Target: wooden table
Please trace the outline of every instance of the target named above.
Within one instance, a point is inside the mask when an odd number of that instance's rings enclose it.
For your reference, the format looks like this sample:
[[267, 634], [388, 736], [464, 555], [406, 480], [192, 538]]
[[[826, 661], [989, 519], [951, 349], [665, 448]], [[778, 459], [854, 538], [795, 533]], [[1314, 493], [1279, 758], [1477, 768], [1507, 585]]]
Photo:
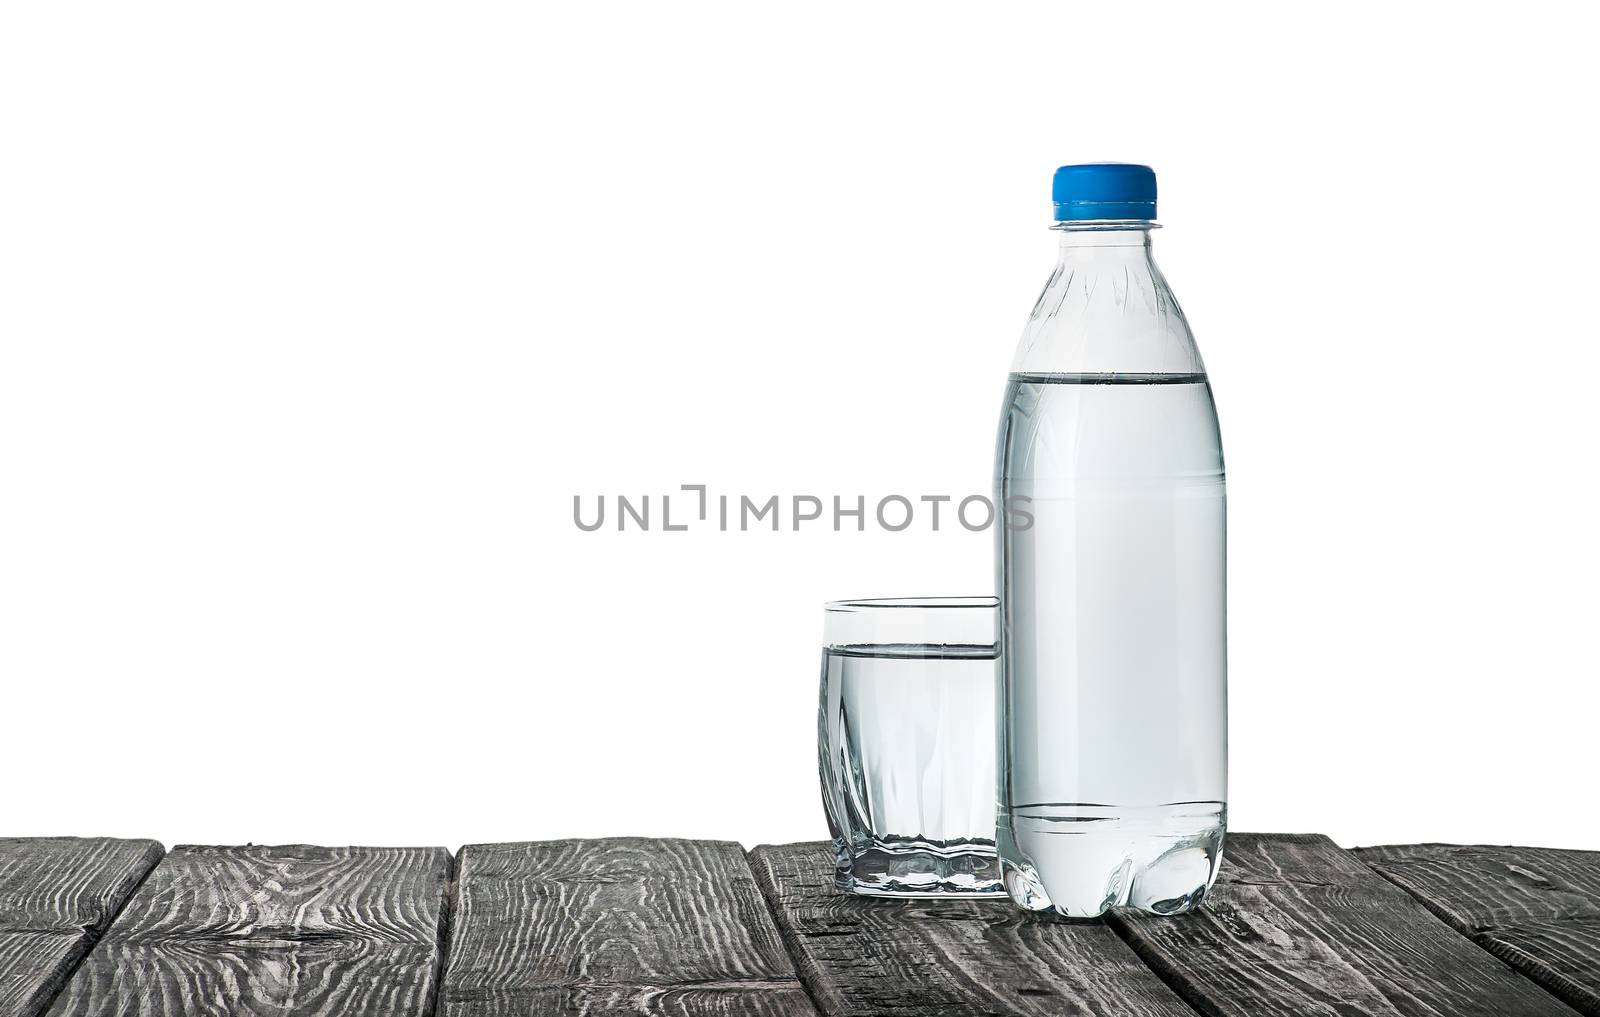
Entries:
[[1022, 914], [1003, 902], [874, 900], [841, 895], [832, 888], [830, 850], [818, 843], [744, 849], [729, 842], [631, 839], [472, 845], [453, 856], [442, 848], [180, 847], [166, 853], [152, 840], [0, 839], [0, 1017], [178, 1017], [182, 1015], [444, 1015], [448, 1017], [641, 1014], [773, 1017], [832, 1015], [1112, 1015], [1130, 1017], [1395, 1014], [1475, 1016], [1600, 1014], [1600, 852], [1428, 845], [1343, 850], [1321, 835], [1230, 835], [1222, 876], [1202, 912], [1173, 919], [1117, 914], [1102, 922], [1061, 922]]

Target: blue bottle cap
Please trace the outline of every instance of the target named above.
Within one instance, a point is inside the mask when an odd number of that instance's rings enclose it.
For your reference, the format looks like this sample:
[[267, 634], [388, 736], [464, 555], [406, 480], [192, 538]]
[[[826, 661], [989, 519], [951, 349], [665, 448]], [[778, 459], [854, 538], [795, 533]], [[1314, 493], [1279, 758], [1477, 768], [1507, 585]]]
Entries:
[[1090, 163], [1062, 166], [1056, 170], [1053, 179], [1053, 195], [1056, 221], [1111, 220], [1153, 220], [1156, 215], [1156, 180], [1152, 168], [1143, 165], [1120, 163]]

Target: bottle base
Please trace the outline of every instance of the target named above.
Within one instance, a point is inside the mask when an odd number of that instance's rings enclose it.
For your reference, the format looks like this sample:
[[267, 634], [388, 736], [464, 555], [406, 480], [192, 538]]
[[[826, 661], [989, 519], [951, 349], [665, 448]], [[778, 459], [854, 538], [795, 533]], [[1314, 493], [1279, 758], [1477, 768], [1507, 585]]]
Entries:
[[1158, 806], [1131, 807], [1073, 804], [1026, 805], [1001, 812], [998, 834], [998, 853], [1003, 886], [1015, 904], [1028, 911], [1049, 911], [1067, 918], [1094, 918], [1117, 906], [1162, 915], [1180, 914], [1198, 908], [1215, 878], [1221, 862], [1226, 825], [1226, 804], [1219, 802], [1193, 802]]

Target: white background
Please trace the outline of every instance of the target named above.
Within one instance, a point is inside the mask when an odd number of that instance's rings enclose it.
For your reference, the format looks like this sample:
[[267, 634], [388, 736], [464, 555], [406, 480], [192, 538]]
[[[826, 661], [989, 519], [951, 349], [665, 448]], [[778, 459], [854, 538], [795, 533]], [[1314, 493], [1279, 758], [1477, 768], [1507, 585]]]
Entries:
[[1157, 254], [1195, 326], [1219, 399], [1230, 476], [1232, 827], [1329, 833], [1341, 842], [1492, 841], [1600, 848], [1594, 809], [1596, 538], [1594, 27], [1562, 7], [1215, 5], [195, 4], [7, 5], [0, 21], [0, 833], [145, 835], [172, 841], [433, 843], [633, 833], [779, 841], [825, 837], [815, 778], [814, 717], [821, 602], [836, 597], [990, 591], [990, 536], [962, 531], [580, 533], [572, 496], [661, 493], [691, 482], [733, 495], [986, 493], [1000, 396], [1016, 337], [1055, 256], [1047, 184], [1057, 163], [1108, 158], [1152, 163], [1162, 182]]

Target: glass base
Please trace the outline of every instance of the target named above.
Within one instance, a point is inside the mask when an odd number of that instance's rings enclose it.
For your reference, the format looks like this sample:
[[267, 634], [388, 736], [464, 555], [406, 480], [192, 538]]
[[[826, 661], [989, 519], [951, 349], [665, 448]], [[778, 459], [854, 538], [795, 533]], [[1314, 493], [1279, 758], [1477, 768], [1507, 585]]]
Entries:
[[995, 848], [992, 843], [970, 841], [952, 844], [908, 840], [891, 842], [874, 842], [862, 847], [836, 844], [836, 886], [841, 890], [867, 896], [901, 898], [1004, 897], [1006, 893]]

